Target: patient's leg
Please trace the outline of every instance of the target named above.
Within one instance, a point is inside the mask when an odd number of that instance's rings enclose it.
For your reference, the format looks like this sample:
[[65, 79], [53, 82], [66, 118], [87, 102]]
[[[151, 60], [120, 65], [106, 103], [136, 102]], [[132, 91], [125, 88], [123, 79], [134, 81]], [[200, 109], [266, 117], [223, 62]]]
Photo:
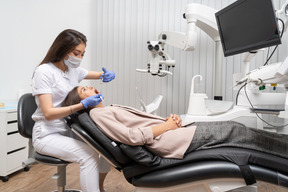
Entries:
[[282, 134], [274, 133], [259, 129], [247, 128], [242, 124], [234, 122], [229, 122], [202, 122], [196, 123], [197, 127], [195, 134], [191, 143], [186, 153], [197, 150], [214, 148], [219, 147], [237, 147], [251, 149], [268, 153], [288, 158], [288, 136]]

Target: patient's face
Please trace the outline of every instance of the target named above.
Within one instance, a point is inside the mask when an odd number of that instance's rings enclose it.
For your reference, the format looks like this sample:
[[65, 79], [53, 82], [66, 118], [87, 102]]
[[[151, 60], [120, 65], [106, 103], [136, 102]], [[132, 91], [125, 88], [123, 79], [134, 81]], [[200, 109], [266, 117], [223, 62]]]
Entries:
[[77, 89], [77, 91], [81, 99], [84, 99], [91, 96], [99, 94], [98, 90], [96, 89], [92, 86], [89, 87], [85, 86], [79, 86]]

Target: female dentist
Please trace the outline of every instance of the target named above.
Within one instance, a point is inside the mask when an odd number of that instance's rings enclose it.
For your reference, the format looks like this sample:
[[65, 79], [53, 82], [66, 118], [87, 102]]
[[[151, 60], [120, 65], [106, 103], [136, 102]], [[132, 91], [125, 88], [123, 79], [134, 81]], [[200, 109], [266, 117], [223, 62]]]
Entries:
[[101, 79], [105, 82], [109, 82], [115, 78], [115, 74], [111, 71], [106, 71], [105, 67], [102, 72], [88, 71], [79, 66], [84, 55], [87, 41], [85, 35], [77, 31], [71, 29], [67, 29], [60, 33], [54, 41], [44, 59], [36, 69], [33, 75], [32, 82], [32, 93], [35, 97], [36, 103], [38, 107], [32, 117], [35, 122], [32, 139], [33, 145], [36, 151], [44, 155], [52, 156], [66, 161], [80, 164], [80, 183], [83, 192], [104, 192], [103, 188], [104, 178], [110, 169], [110, 165], [96, 153], [93, 149], [83, 142], [77, 139], [72, 137], [72, 132], [65, 124], [63, 117], [67, 116], [82, 109], [101, 103], [101, 94], [89, 97], [74, 105], [63, 107], [61, 105], [70, 90], [79, 84], [82, 79]]

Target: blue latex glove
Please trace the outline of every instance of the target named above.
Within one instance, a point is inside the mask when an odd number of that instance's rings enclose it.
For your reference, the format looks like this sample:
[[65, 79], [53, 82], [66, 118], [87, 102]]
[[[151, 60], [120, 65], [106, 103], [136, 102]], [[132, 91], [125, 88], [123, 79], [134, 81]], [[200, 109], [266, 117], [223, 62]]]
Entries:
[[103, 95], [101, 94], [96, 94], [98, 95], [94, 95], [80, 101], [86, 109], [90, 107], [93, 107], [99, 104], [99, 102], [100, 104], [102, 100], [101, 97], [103, 98]]
[[100, 76], [100, 80], [101, 78], [103, 81], [104, 82], [109, 82], [113, 80], [114, 78], [115, 80], [115, 73], [112, 71], [107, 71], [103, 66], [102, 69], [104, 73]]

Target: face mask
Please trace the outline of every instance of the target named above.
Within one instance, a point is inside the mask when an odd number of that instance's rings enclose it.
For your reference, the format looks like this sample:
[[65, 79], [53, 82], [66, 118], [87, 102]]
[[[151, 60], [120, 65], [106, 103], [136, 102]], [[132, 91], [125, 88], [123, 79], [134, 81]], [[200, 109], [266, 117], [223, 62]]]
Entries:
[[64, 61], [65, 65], [71, 68], [75, 68], [79, 67], [82, 60], [82, 59], [75, 57], [72, 56], [68, 54], [68, 58], [69, 57], [66, 61], [64, 58]]

